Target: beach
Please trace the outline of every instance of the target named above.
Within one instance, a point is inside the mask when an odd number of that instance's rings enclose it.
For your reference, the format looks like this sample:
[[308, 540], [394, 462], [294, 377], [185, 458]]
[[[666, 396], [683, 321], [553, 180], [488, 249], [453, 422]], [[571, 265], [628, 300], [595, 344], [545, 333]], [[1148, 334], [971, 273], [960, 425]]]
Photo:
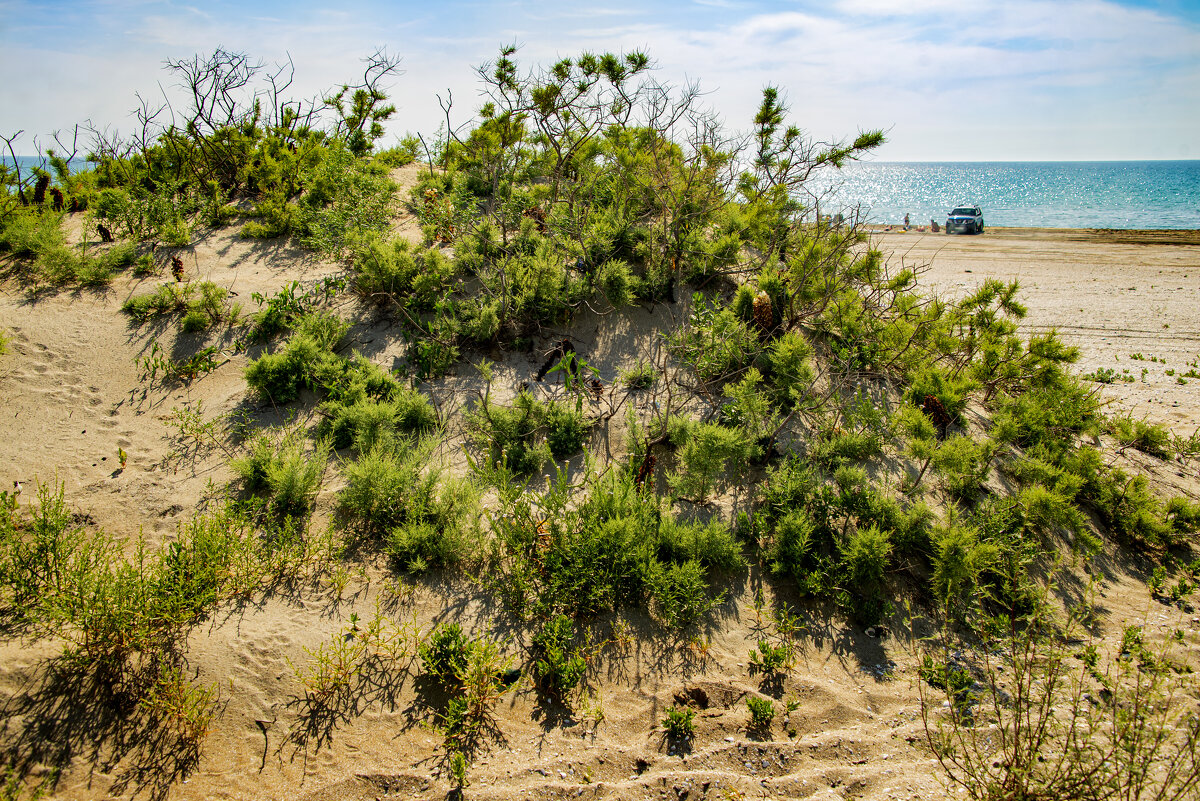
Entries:
[[1081, 349], [1077, 370], [1088, 375], [1107, 368], [1116, 372], [1111, 382], [1096, 384], [1104, 398], [1112, 402], [1109, 414], [1124, 413], [1169, 426], [1181, 434], [1190, 434], [1200, 426], [1200, 379], [1186, 376], [1200, 357], [1200, 232], [1006, 228], [989, 227], [982, 236], [934, 234], [927, 231], [895, 229], [877, 232], [879, 246], [895, 263], [921, 270], [920, 281], [942, 296], [960, 297], [989, 277], [1020, 283], [1020, 299], [1029, 311], [1021, 326], [1027, 335], [1056, 329], [1064, 341]]
[[[748, 735], [746, 697], [767, 697], [747, 658], [763, 631], [762, 567], [752, 567], [746, 580], [732, 587], [712, 620], [681, 639], [661, 633], [642, 612], [600, 619], [589, 633], [597, 654], [586, 695], [570, 711], [548, 704], [526, 677], [502, 695], [471, 768], [467, 798], [789, 798], [932, 799], [947, 793], [921, 724], [915, 642], [899, 627], [862, 630], [830, 608], [767, 589], [767, 607], [782, 602], [799, 611], [799, 658], [787, 674], [782, 696], [796, 704], [766, 737]], [[378, 660], [336, 709], [317, 712], [303, 700], [302, 680], [331, 642], [346, 641], [348, 628], [381, 612], [409, 634], [452, 619], [469, 631], [493, 630], [511, 654], [528, 634], [506, 625], [502, 608], [470, 575], [395, 576], [383, 556], [348, 566], [344, 583], [323, 580], [224, 605], [192, 631], [185, 648], [188, 677], [216, 692], [217, 710], [199, 755], [174, 753], [139, 737], [139, 722], [91, 709], [86, 685], [64, 702], [53, 686], [57, 639], [0, 638], [0, 743], [31, 766], [65, 764], [53, 798], [96, 799], [142, 793], [153, 798], [444, 799], [449, 789], [444, 743], [414, 687], [417, 659]], [[108, 289], [55, 292], [34, 299], [12, 284], [0, 296], [0, 323], [12, 338], [0, 363], [0, 486], [23, 488], [22, 502], [31, 500], [38, 482], [62, 483], [67, 501], [85, 523], [154, 547], [171, 540], [182, 523], [234, 477], [223, 450], [182, 435], [177, 409], [200, 410], [206, 420], [236, 410], [245, 398], [247, 356], [221, 340], [219, 367], [189, 384], [165, 386], [145, 381], [141, 365], [155, 343], [196, 345], [170, 326], [135, 327], [120, 310], [123, 301], [165, 280], [120, 274]], [[988, 278], [1020, 282], [1025, 336], [1053, 329], [1080, 351], [1077, 372], [1112, 377], [1094, 384], [1112, 414], [1130, 414], [1189, 436], [1200, 424], [1200, 233], [989, 228], [981, 237], [880, 229], [871, 235], [892, 269], [916, 268], [920, 285], [945, 298], [960, 297]], [[244, 240], [228, 229], [201, 235], [184, 254], [187, 281], [216, 281], [249, 305], [252, 293], [275, 293], [289, 283], [342, 274], [343, 267], [275, 240]], [[1105, 612], [1104, 635], [1119, 640], [1124, 620], [1145, 620], [1150, 633], [1182, 628], [1194, 643], [1198, 619], [1150, 602], [1140, 565], [1113, 558], [1099, 586]], [[355, 319], [352, 341], [387, 368], [398, 353], [392, 326], [349, 299], [335, 310]], [[1200, 498], [1195, 468], [1120, 456], [1152, 475], [1155, 485]], [[665, 708], [685, 701], [697, 708], [696, 734], [688, 750], [672, 749], [661, 729]], [[597, 321], [596, 334], [641, 341], [653, 320], [643, 309]], [[333, 523], [335, 495], [345, 482], [331, 470], [317, 500], [313, 530]], [[495, 373], [513, 384], [537, 367], [534, 355], [512, 352], [498, 358]], [[608, 377], [630, 359], [614, 348], [612, 362], [595, 359]], [[444, 455], [453, 469], [462, 470], [461, 442], [451, 441]], [[312, 402], [299, 405], [299, 422], [314, 423], [317, 416]], [[418, 241], [419, 228], [407, 217], [395, 229]], [[415, 167], [398, 176], [411, 186]]]

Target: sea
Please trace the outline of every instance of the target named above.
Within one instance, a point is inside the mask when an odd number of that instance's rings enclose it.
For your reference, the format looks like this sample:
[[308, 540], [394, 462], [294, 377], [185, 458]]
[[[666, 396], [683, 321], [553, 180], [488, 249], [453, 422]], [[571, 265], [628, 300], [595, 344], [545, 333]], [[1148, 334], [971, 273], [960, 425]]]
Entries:
[[[942, 223], [955, 205], [981, 206], [986, 226], [1017, 227], [1140, 229], [1200, 229], [1200, 161], [1015, 162], [854, 162], [839, 170], [829, 170], [812, 178], [806, 188], [818, 200], [821, 215], [857, 210], [868, 224], [901, 225], [907, 213], [913, 225], [927, 225], [931, 219]], [[23, 171], [39, 159], [18, 157]], [[91, 165], [76, 159], [71, 168], [84, 170]]]
[[869, 224], [900, 225], [908, 214], [912, 225], [928, 225], [932, 219], [942, 224], [954, 206], [981, 206], [986, 226], [1017, 227], [1139, 229], [1200, 229], [1200, 160], [1175, 161], [1031, 162], [857, 162], [809, 181], [811, 190], [820, 200], [821, 215], [857, 208]]

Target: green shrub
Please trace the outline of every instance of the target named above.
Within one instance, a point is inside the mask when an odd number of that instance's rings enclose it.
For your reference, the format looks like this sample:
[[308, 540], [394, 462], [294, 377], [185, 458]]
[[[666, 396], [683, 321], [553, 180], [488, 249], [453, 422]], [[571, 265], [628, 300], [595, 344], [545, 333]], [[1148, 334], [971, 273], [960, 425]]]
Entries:
[[758, 336], [732, 309], [711, 307], [701, 294], [693, 296], [691, 316], [686, 327], [671, 335], [669, 342], [674, 355], [692, 368], [700, 379], [707, 381], [725, 379], [752, 362], [759, 350]]
[[714, 596], [710, 594], [706, 568], [697, 560], [692, 559], [681, 563], [650, 561], [646, 582], [652, 605], [660, 619], [669, 629], [682, 629], [705, 616], [725, 599], [722, 591]]
[[813, 349], [810, 343], [798, 331], [789, 331], [770, 344], [765, 355], [765, 372], [771, 383], [776, 401], [787, 409], [793, 406], [810, 387], [815, 377], [815, 373], [812, 365]]
[[401, 435], [423, 435], [434, 431], [438, 424], [436, 411], [426, 397], [415, 390], [397, 387], [389, 400], [377, 400], [367, 397], [348, 404], [331, 401], [322, 405], [322, 411], [327, 415], [321, 426], [322, 434], [331, 437], [333, 447], [340, 450], [352, 446], [361, 453], [367, 452], [378, 445], [391, 445]]
[[329, 371], [337, 371], [341, 360], [331, 352], [346, 332], [347, 325], [330, 314], [307, 314], [296, 321], [294, 334], [279, 352], [263, 355], [249, 364], [245, 371], [246, 383], [263, 399], [278, 403], [286, 403], [296, 399], [302, 389], [315, 389], [320, 383], [322, 375]]
[[386, 166], [356, 157], [340, 139], [333, 139], [319, 151], [306, 176], [307, 191], [296, 206], [294, 225], [304, 246], [323, 252], [338, 255], [351, 248], [355, 242], [386, 230], [396, 204], [396, 185], [388, 178]]
[[1038, 449], [1053, 463], [1064, 457], [1072, 450], [1076, 438], [1083, 433], [1096, 430], [1098, 422], [1099, 399], [1077, 382], [1064, 382], [1063, 384], [1034, 389], [1015, 397], [1004, 395], [997, 399], [991, 435], [995, 441], [1013, 443], [1027, 449]]
[[383, 539], [385, 552], [403, 568], [416, 572], [435, 567], [444, 567], [465, 561], [475, 553], [479, 543], [478, 514], [479, 491], [468, 480], [444, 481], [439, 471], [424, 469], [435, 443], [427, 441], [412, 447], [402, 440], [387, 445], [378, 445], [342, 467], [348, 485], [338, 495], [338, 508], [347, 525], [362, 536]]
[[577, 616], [592, 615], [633, 606], [651, 607], [665, 626], [682, 627], [705, 613], [714, 605], [711, 572], [737, 569], [746, 564], [729, 529], [718, 524], [679, 524], [661, 499], [638, 488], [631, 474], [623, 472], [596, 477], [589, 474], [587, 491], [580, 502], [569, 509], [564, 473], [540, 496], [511, 481], [500, 485], [501, 499], [511, 513], [493, 518], [493, 529], [499, 541], [503, 572], [498, 584], [515, 610], [529, 617], [549, 616], [562, 612]]
[[779, 417], [766, 393], [761, 388], [762, 376], [756, 368], [752, 367], [746, 371], [742, 380], [727, 384], [721, 391], [727, 402], [720, 409], [721, 420], [725, 424], [742, 430], [748, 438], [756, 443], [764, 441], [775, 433], [779, 423]]
[[355, 460], [344, 464], [342, 471], [348, 483], [338, 497], [339, 508], [353, 526], [367, 536], [384, 536], [394, 527], [408, 519], [409, 501], [415, 498], [420, 505], [426, 505], [434, 487], [422, 479], [421, 472], [430, 451], [430, 445], [426, 444], [410, 447], [401, 441], [388, 445], [381, 445], [359, 455]]
[[984, 573], [992, 567], [999, 557], [998, 547], [992, 543], [980, 542], [977, 530], [964, 526], [950, 526], [935, 532], [934, 538], [933, 573], [931, 579], [931, 590], [936, 600], [946, 608], [955, 608], [975, 597], [982, 582]]
[[664, 728], [667, 737], [675, 746], [683, 746], [690, 743], [695, 734], [695, 711], [689, 707], [676, 705], [667, 709], [666, 714], [661, 723]]
[[841, 548], [839, 567], [846, 577], [846, 590], [849, 594], [851, 608], [859, 622], [867, 624], [877, 623], [886, 612], [886, 602], [884, 596], [885, 574], [890, 560], [892, 545], [888, 533], [873, 527], [865, 527], [853, 532]]
[[503, 678], [511, 661], [503, 657], [495, 642], [482, 638], [474, 639], [466, 637], [458, 623], [438, 624], [418, 650], [422, 663], [422, 674], [436, 683], [449, 696], [445, 706], [440, 712], [441, 731], [460, 748], [474, 741], [488, 722], [492, 708], [504, 690]]
[[397, 238], [389, 241], [374, 239], [356, 251], [354, 259], [355, 276], [354, 283], [356, 291], [375, 300], [390, 299], [417, 310], [428, 311], [448, 293], [455, 271], [454, 264], [438, 249], [427, 249], [418, 252], [407, 240]]
[[808, 457], [815, 463], [827, 469], [846, 464], [863, 462], [881, 455], [883, 451], [883, 438], [878, 432], [867, 430], [845, 430], [841, 431], [831, 430], [808, 445]]
[[952, 423], [957, 424], [966, 405], [969, 393], [975, 386], [968, 380], [954, 377], [944, 370], [934, 367], [925, 367], [910, 377], [910, 384], [905, 393], [905, 400], [917, 408], [922, 407], [927, 396], [932, 396], [937, 399], [950, 417]]
[[796, 582], [802, 593], [808, 594], [820, 591], [821, 577], [811, 575], [822, 568], [816, 543], [813, 524], [802, 510], [797, 509], [790, 511], [775, 524], [773, 537], [767, 551], [773, 573], [790, 575]]
[[302, 390], [314, 388], [315, 376], [323, 361], [331, 357], [328, 351], [324, 351], [309, 337], [295, 336], [277, 353], [264, 354], [249, 364], [244, 373], [248, 386], [263, 400], [278, 404], [287, 403], [296, 399]]
[[1111, 418], [1107, 421], [1109, 431], [1123, 447], [1132, 447], [1137, 450], [1160, 459], [1171, 459], [1174, 455], [1170, 431], [1164, 426], [1133, 419], [1131, 415]]
[[268, 555], [258, 531], [243, 512], [228, 506], [210, 514], [193, 518], [181, 526], [178, 535], [153, 552], [140, 539], [132, 549], [102, 530], [89, 530], [67, 505], [61, 489], [37, 485], [37, 500], [26, 513], [18, 508], [15, 497], [0, 492], [0, 617], [30, 634], [52, 636], [68, 643], [59, 670], [84, 673], [151, 715], [161, 712], [168, 693], [177, 703], [166, 723], [194, 741], [206, 732], [206, 693], [178, 681], [179, 655], [188, 630], [219, 602], [256, 585], [263, 572], [262, 559]]
[[273, 295], [268, 297], [256, 292], [251, 295], [261, 309], [253, 317], [246, 339], [252, 342], [266, 341], [298, 324], [300, 320], [313, 313], [313, 306], [320, 300], [330, 298], [345, 285], [345, 278], [326, 277], [302, 293], [300, 282], [293, 280]]
[[98, 217], [109, 224], [115, 234], [123, 231], [125, 235], [137, 239], [145, 239], [157, 236], [172, 246], [186, 246], [190, 240], [187, 218], [198, 209], [195, 199], [164, 185], [158, 192], [149, 192], [143, 187], [139, 185], [127, 187], [110, 187], [100, 190], [92, 206]]
[[190, 297], [194, 290], [193, 285], [172, 282], [163, 284], [152, 293], [131, 296], [123, 303], [121, 310], [138, 322], [142, 322], [155, 316], [176, 313], [187, 309]]
[[328, 443], [318, 442], [312, 452], [308, 452], [305, 443], [295, 432], [284, 434], [274, 431], [263, 431], [250, 442], [250, 453], [233, 461], [231, 465], [242, 480], [247, 491], [264, 493], [274, 511], [281, 516], [304, 517], [309, 511], [314, 497], [319, 489], [327, 465], [329, 450]]
[[409, 500], [406, 518], [388, 532], [384, 551], [407, 570], [418, 572], [431, 568], [443, 568], [463, 563], [473, 557], [479, 547], [478, 513], [478, 491], [466, 481], [445, 483], [436, 491], [429, 491], [422, 501]]
[[1149, 483], [1144, 475], [1129, 476], [1124, 470], [1112, 468], [1098, 475], [1096, 479], [1084, 488], [1081, 494], [1095, 510], [1106, 528], [1119, 539], [1128, 544], [1138, 544], [1160, 547], [1175, 542], [1174, 534], [1162, 515], [1162, 505], [1150, 490]]
[[601, 264], [597, 271], [596, 282], [598, 288], [612, 307], [619, 309], [632, 304], [635, 300], [640, 288], [638, 279], [633, 275], [628, 263], [618, 259], [608, 259]]
[[564, 615], [556, 615], [533, 637], [533, 650], [537, 657], [534, 667], [540, 686], [551, 696], [561, 701], [580, 683], [586, 671], [586, 662], [574, 642], [576, 635], [572, 621]]
[[227, 304], [228, 290], [209, 281], [185, 284], [174, 282], [161, 284], [153, 293], [130, 296], [122, 306], [122, 310], [139, 323], [143, 323], [155, 317], [181, 314], [180, 326], [183, 331], [193, 333], [205, 330], [230, 316]]
[[750, 722], [749, 726], [752, 731], [763, 733], [769, 732], [775, 713], [774, 703], [768, 698], [762, 698], [755, 696], [748, 696], [746, 702], [750, 717]]
[[953, 708], [961, 715], [965, 715], [975, 700], [973, 689], [975, 683], [968, 671], [962, 667], [950, 661], [939, 660], [929, 654], [924, 654], [919, 672], [922, 679], [932, 687], [944, 690], [952, 702]]
[[941, 442], [934, 451], [932, 462], [934, 467], [940, 475], [945, 490], [955, 499], [965, 501], [972, 500], [978, 493], [989, 470], [994, 447], [990, 442], [976, 443], [969, 435], [954, 435]]
[[57, 213], [39, 213], [31, 210], [15, 212], [0, 219], [0, 252], [4, 252], [16, 258], [31, 259], [41, 254], [66, 247], [65, 237], [61, 227], [63, 216]]
[[1017, 498], [1024, 514], [1025, 526], [1029, 531], [1047, 535], [1063, 531], [1073, 534], [1084, 551], [1097, 552], [1102, 544], [1091, 535], [1085, 515], [1072, 502], [1071, 497], [1044, 485], [1035, 485], [1022, 488]]
[[679, 470], [667, 478], [673, 490], [680, 495], [697, 500], [704, 500], [716, 484], [729, 473], [740, 476], [752, 461], [759, 458], [761, 450], [747, 432], [739, 428], [731, 428], [713, 423], [688, 422], [675, 431], [670, 442], [678, 447]]
[[649, 389], [658, 379], [657, 370], [649, 363], [640, 360], [637, 365], [621, 372], [618, 377], [619, 382], [629, 389], [635, 391]]
[[474, 643], [465, 634], [457, 623], [444, 623], [434, 628], [427, 640], [420, 644], [418, 651], [422, 664], [422, 673], [432, 678], [447, 689], [462, 682]]
[[755, 649], [749, 653], [749, 661], [751, 673], [763, 674], [770, 678], [779, 676], [791, 667], [794, 657], [794, 647], [790, 641], [785, 640], [774, 646], [767, 638], [760, 638]]
[[510, 407], [496, 405], [487, 400], [477, 409], [468, 415], [468, 425], [477, 447], [486, 451], [489, 465], [503, 466], [517, 474], [528, 474], [538, 471], [550, 458], [563, 459], [581, 450], [589, 429], [582, 412], [564, 403], [555, 401], [541, 402], [525, 391], [519, 393]]

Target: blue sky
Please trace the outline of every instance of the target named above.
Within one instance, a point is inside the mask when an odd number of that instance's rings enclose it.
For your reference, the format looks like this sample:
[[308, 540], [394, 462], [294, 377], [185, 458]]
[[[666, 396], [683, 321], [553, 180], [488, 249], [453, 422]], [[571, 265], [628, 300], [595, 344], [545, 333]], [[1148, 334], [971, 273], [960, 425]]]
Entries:
[[31, 152], [34, 134], [45, 145], [51, 132], [88, 119], [98, 127], [130, 133], [136, 92], [147, 98], [174, 96], [162, 62], [222, 48], [241, 51], [269, 64], [291, 55], [296, 67], [295, 96], [308, 98], [359, 76], [362, 57], [382, 46], [403, 58], [403, 73], [389, 87], [399, 109], [386, 139], [411, 131], [434, 133], [443, 118], [435, 95], [453, 91], [456, 123], [468, 117], [479, 101], [474, 67], [492, 58], [501, 44], [518, 43], [523, 63], [545, 63], [584, 51], [644, 49], [657, 63], [660, 81], [699, 81], [708, 102], [734, 130], [747, 128], [765, 84], [781, 86], [796, 122], [818, 139], [849, 138], [862, 129], [885, 128], [890, 141], [875, 154], [878, 160], [1200, 159], [1200, 0], [904, 0], [769, 0], [689, 0], [576, 4], [566, 0], [527, 2], [393, 2], [349, 0], [340, 3], [129, 0], [0, 0], [0, 134], [26, 130], [21, 152]]

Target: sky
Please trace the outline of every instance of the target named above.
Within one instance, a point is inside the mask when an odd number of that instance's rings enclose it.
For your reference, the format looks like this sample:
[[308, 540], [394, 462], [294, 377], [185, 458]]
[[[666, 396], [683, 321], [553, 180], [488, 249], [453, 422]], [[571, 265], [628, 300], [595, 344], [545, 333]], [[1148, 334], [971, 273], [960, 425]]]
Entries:
[[308, 100], [361, 77], [363, 58], [380, 48], [401, 58], [401, 73], [388, 83], [390, 99], [399, 107], [382, 142], [388, 144], [410, 131], [433, 136], [445, 118], [437, 99], [453, 96], [452, 123], [468, 122], [480, 103], [477, 67], [494, 58], [501, 45], [517, 44], [520, 63], [531, 68], [585, 52], [641, 50], [653, 59], [658, 80], [677, 85], [698, 81], [706, 102], [733, 131], [748, 131], [764, 85], [778, 86], [791, 109], [788, 117], [818, 141], [844, 140], [863, 130], [885, 129], [888, 141], [872, 157], [879, 161], [966, 161], [1200, 159], [1200, 0], [722, 0], [615, 0], [582, 4], [561, 0], [510, 2], [345, 0], [341, 2], [218, 0], [0, 0], [0, 136], [25, 131], [15, 145], [19, 156], [52, 145], [52, 131], [69, 132], [77, 122], [122, 135], [133, 133], [138, 98], [181, 100], [164, 63], [222, 49], [245, 53], [268, 67], [291, 58], [295, 68], [294, 97]]

